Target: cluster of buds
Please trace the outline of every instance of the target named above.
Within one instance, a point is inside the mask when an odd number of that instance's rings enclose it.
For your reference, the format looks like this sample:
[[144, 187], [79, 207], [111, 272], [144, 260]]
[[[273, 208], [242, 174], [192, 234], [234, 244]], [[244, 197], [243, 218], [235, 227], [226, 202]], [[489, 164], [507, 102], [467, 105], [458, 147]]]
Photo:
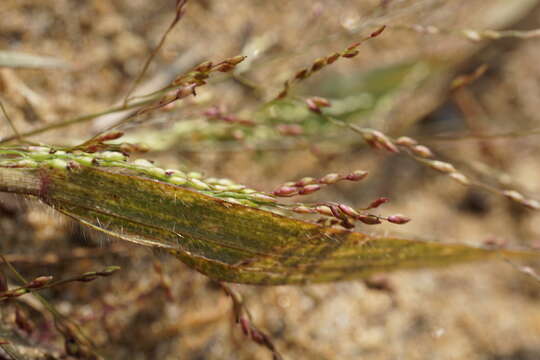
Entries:
[[39, 276], [21, 287], [13, 289], [0, 292], [0, 301], [9, 299], [21, 296], [30, 292], [36, 290], [43, 288], [53, 280], [52, 276]]
[[279, 197], [289, 197], [299, 195], [307, 195], [315, 192], [321, 189], [322, 187], [334, 184], [340, 181], [346, 180], [355, 182], [363, 179], [369, 174], [365, 171], [361, 170], [357, 170], [349, 174], [343, 175], [332, 173], [326, 175], [318, 179], [310, 177], [306, 177], [294, 182], [287, 182], [272, 192], [272, 195]]
[[421, 158], [431, 158], [434, 156], [431, 150], [427, 147], [418, 143], [416, 140], [406, 136], [403, 136], [398, 138], [395, 142], [395, 144], [403, 147], [410, 151], [412, 154]]
[[233, 307], [234, 319], [237, 324], [239, 324], [244, 335], [253, 342], [267, 348], [272, 354], [273, 360], [283, 360], [283, 358], [274, 345], [270, 336], [260, 329], [252, 322], [250, 312], [246, 307], [241, 295], [230, 286], [220, 282], [219, 284], [227, 296], [231, 299]]
[[528, 199], [522, 194], [517, 191], [513, 190], [506, 190], [501, 193], [505, 196], [505, 197], [530, 209], [536, 210], [540, 210], [540, 202], [536, 200], [532, 199]]
[[320, 97], [311, 97], [305, 100], [308, 107], [311, 111], [319, 114], [322, 112], [321, 108], [328, 107], [332, 106], [331, 105], [330, 101], [324, 98]]
[[[433, 154], [429, 148], [420, 144], [415, 140], [409, 137], [404, 136], [397, 139], [394, 143], [406, 149], [418, 160], [431, 168], [449, 176], [453, 180], [465, 186], [470, 186], [471, 182], [467, 176], [460, 172], [450, 163], [433, 159]], [[527, 198], [522, 194], [514, 190], [500, 190], [486, 185], [482, 185], [483, 188], [493, 192], [498, 193], [515, 202], [533, 210], [540, 210], [540, 202], [536, 200]]]
[[409, 218], [399, 214], [391, 215], [387, 217], [372, 214], [365, 211], [374, 209], [387, 202], [388, 198], [380, 198], [373, 201], [368, 207], [358, 210], [344, 204], [328, 203], [322, 203], [311, 206], [302, 205], [293, 207], [291, 211], [302, 214], [317, 214], [325, 216], [317, 221], [317, 222], [326, 226], [339, 225], [350, 230], [355, 227], [354, 222], [359, 221], [368, 225], [374, 225], [381, 224], [383, 220], [395, 224], [404, 224], [410, 221]]
[[41, 290], [49, 288], [71, 282], [87, 282], [92, 281], [99, 277], [106, 277], [112, 275], [121, 268], [114, 266], [110, 266], [101, 271], [88, 272], [68, 279], [53, 282], [53, 276], [40, 276], [20, 287], [0, 292], [0, 301], [18, 297], [33, 291]]
[[196, 88], [203, 84], [191, 83], [170, 91], [161, 98], [156, 102], [147, 106], [142, 108], [136, 112], [134, 116], [137, 116], [162, 108], [170, 109], [169, 105], [181, 99], [185, 98], [189, 96], [196, 96]]
[[393, 153], [398, 153], [399, 151], [398, 147], [394, 144], [392, 140], [384, 134], [378, 130], [364, 129], [361, 133], [364, 140], [368, 145], [376, 149], [383, 149]]
[[290, 79], [285, 82], [282, 91], [277, 95], [276, 99], [281, 99], [287, 96], [292, 85], [296, 82], [304, 80], [325, 67], [332, 64], [340, 58], [352, 58], [359, 54], [358, 47], [365, 41], [381, 34], [386, 26], [382, 26], [374, 32], [357, 42], [351, 45], [341, 52], [335, 52], [325, 57], [318, 58], [308, 67], [304, 68], [299, 71]]
[[416, 140], [406, 136], [402, 136], [395, 141], [396, 144], [408, 150], [410, 154], [414, 156], [414, 158], [425, 164], [431, 168], [447, 175], [454, 180], [459, 183], [466, 186], [470, 185], [470, 180], [462, 173], [456, 170], [452, 164], [447, 162], [432, 159], [434, 156], [431, 150], [427, 147], [418, 143]]
[[192, 95], [196, 97], [196, 88], [205, 84], [211, 73], [216, 72], [230, 72], [241, 62], [247, 57], [243, 56], [234, 56], [236, 57], [229, 58], [215, 64], [211, 61], [207, 61], [200, 64], [187, 73], [181, 75], [174, 79], [170, 85], [159, 91], [170, 91], [155, 103], [154, 103], [142, 108], [134, 114], [135, 117], [157, 109], [166, 107], [168, 105], [178, 100]]
[[272, 206], [276, 201], [274, 197], [268, 194], [254, 190], [243, 185], [235, 183], [229, 179], [204, 177], [202, 173], [194, 171], [184, 171], [173, 169], [165, 169], [157, 166], [151, 161], [144, 159], [139, 159], [132, 161], [128, 161], [128, 156], [119, 151], [104, 151], [92, 153], [84, 152], [78, 148], [61, 150], [53, 148], [40, 146], [30, 146], [12, 150], [0, 152], [0, 166], [12, 168], [46, 168], [64, 171], [79, 171], [85, 167], [92, 167], [124, 169], [145, 177], [197, 191], [203, 192], [208, 195], [233, 203], [259, 208], [265, 205]]
[[211, 73], [216, 72], [229, 72], [235, 69], [236, 65], [242, 62], [246, 57], [246, 56], [239, 55], [231, 58], [226, 59], [220, 62], [215, 64], [210, 61], [206, 61], [196, 66], [192, 70], [185, 74], [179, 76], [173, 81], [171, 85], [176, 87], [180, 86], [184, 86], [188, 84], [195, 84], [198, 86], [206, 84], [205, 80], [209, 77]]
[[[88, 140], [82, 144], [74, 147], [69, 150], [74, 151], [80, 151], [88, 153], [105, 152], [119, 152], [126, 156], [128, 156], [133, 153], [143, 153], [148, 151], [150, 149], [144, 144], [130, 143], [112, 144], [107, 142], [121, 138], [124, 134], [122, 131], [112, 130], [96, 136]], [[55, 149], [50, 149], [51, 153], [55, 153]]]
[[234, 115], [230, 115], [226, 114], [226, 110], [222, 107], [214, 106], [203, 112], [203, 114], [206, 118], [210, 120], [217, 120], [222, 121], [226, 123], [232, 124], [236, 124], [246, 126], [255, 126], [255, 124], [252, 120], [244, 119], [238, 117]]

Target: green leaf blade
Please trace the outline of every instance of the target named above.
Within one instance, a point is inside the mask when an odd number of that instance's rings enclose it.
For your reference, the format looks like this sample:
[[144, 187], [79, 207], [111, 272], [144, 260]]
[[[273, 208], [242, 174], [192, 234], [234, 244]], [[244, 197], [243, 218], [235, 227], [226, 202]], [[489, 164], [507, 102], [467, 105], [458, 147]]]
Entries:
[[24, 171], [25, 182], [34, 187], [25, 192], [38, 196], [51, 206], [91, 227], [115, 237], [147, 246], [163, 248], [190, 266], [216, 280], [261, 285], [294, 284], [335, 281], [365, 278], [376, 273], [406, 269], [440, 267], [456, 263], [500, 257], [539, 258], [538, 252], [531, 251], [491, 250], [456, 244], [445, 244], [388, 237], [378, 237], [336, 228], [328, 228], [254, 208], [232, 203], [191, 190], [142, 176], [126, 170], [86, 166], [70, 170], [41, 166], [35, 170], [8, 169], [16, 173]]

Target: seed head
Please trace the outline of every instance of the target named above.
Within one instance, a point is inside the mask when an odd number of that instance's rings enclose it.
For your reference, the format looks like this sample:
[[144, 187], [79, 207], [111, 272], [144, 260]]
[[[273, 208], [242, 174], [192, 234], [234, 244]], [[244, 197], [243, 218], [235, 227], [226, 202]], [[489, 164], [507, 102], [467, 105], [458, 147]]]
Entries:
[[26, 287], [29, 288], [37, 288], [41, 287], [46, 284], [53, 280], [53, 277], [51, 276], [39, 276], [31, 281]]
[[105, 160], [114, 161], [122, 161], [126, 160], [126, 156], [119, 152], [111, 151], [105, 151], [103, 152], [98, 153], [98, 154], [99, 157]]
[[175, 185], [182, 185], [186, 184], [187, 181], [186, 178], [179, 176], [173, 175], [167, 180], [171, 183]]
[[320, 205], [315, 208], [318, 213], [323, 215], [330, 216], [334, 217], [334, 214], [329, 206], [324, 205]]
[[536, 200], [532, 199], [528, 199], [523, 201], [522, 200], [522, 204], [528, 208], [534, 210], [540, 210], [540, 202]]
[[228, 63], [223, 63], [221, 64], [216, 66], [215, 70], [221, 72], [229, 72], [235, 68], [236, 67], [232, 64]]
[[452, 179], [453, 179], [461, 184], [466, 186], [470, 185], [470, 181], [469, 180], [464, 174], [458, 172], [454, 172], [449, 175]]
[[158, 178], [162, 178], [167, 176], [165, 170], [157, 167], [152, 167], [147, 169], [146, 168], [146, 173], [151, 176]]
[[352, 173], [345, 176], [345, 180], [346, 179], [350, 181], [359, 181], [365, 178], [368, 174], [368, 172], [366, 171], [361, 170], [357, 170]]
[[375, 147], [379, 148], [383, 148], [389, 151], [394, 153], [398, 153], [400, 151], [399, 150], [386, 135], [379, 131], [375, 130], [371, 131], [371, 136], [370, 141], [374, 142]]
[[367, 209], [372, 209], [376, 208], [389, 201], [389, 199], [385, 197], [381, 197], [375, 200], [369, 205]]
[[291, 211], [302, 214], [307, 214], [316, 212], [316, 210], [312, 208], [310, 208], [306, 206], [298, 206], [291, 209], [293, 210]]
[[240, 63], [246, 59], [246, 56], [240, 55], [230, 58], [224, 61], [234, 66]]
[[309, 76], [308, 73], [308, 69], [303, 69], [296, 73], [295, 77], [296, 79], [301, 80], [307, 78]]
[[400, 214], [398, 214], [394, 215], [388, 216], [386, 220], [389, 222], [396, 224], [405, 224], [409, 222], [410, 220], [411, 219]]
[[307, 185], [304, 187], [299, 188], [298, 193], [300, 195], [305, 195], [310, 194], [317, 191], [321, 189], [321, 186], [317, 184], [309, 184], [311, 185]]
[[209, 190], [210, 188], [210, 186], [204, 182], [198, 179], [192, 178], [191, 178], [189, 182], [192, 187], [198, 190]]
[[433, 160], [428, 163], [428, 167], [429, 166], [434, 169], [443, 173], [447, 173], [448, 174], [456, 172], [456, 170], [452, 164], [446, 162], [435, 160]]
[[132, 163], [135, 165], [143, 167], [153, 167], [154, 165], [149, 161], [145, 159], [137, 159]]
[[298, 189], [295, 187], [283, 186], [273, 191], [272, 194], [279, 197], [288, 197], [296, 195], [298, 193]]
[[355, 210], [351, 207], [347, 205], [341, 204], [339, 204], [338, 207], [342, 212], [348, 216], [355, 218], [359, 216], [360, 214]]
[[524, 196], [520, 193], [514, 190], [505, 190], [507, 191], [503, 191], [503, 195], [512, 200], [520, 203], [524, 201], [525, 200]]
[[316, 180], [317, 179], [315, 179], [311, 177], [304, 177], [299, 181], [295, 183], [295, 186], [302, 187], [310, 184], [314, 184]]
[[311, 70], [313, 72], [315, 72], [323, 68], [326, 64], [326, 59], [324, 58], [318, 58], [320, 59], [316, 59], [312, 65]]
[[211, 61], [206, 61], [195, 67], [194, 71], [206, 73], [207, 72], [212, 68], [213, 64]]
[[199, 179], [199, 180], [203, 178], [203, 175], [201, 173], [197, 172], [190, 172], [186, 175], [190, 178], [195, 179]]
[[319, 178], [319, 183], [326, 184], [333, 184], [337, 182], [342, 178], [339, 174], [335, 173], [331, 173], [324, 176], [320, 179]]
[[345, 58], [352, 58], [359, 54], [359, 50], [352, 49], [350, 50], [346, 50], [341, 56]]
[[112, 140], [115, 140], [123, 136], [125, 134], [121, 131], [119, 131], [113, 130], [115, 131], [110, 131], [106, 133], [100, 135], [92, 140], [92, 142], [96, 143], [100, 143]]
[[341, 55], [337, 52], [332, 54], [326, 58], [326, 62], [328, 65], [333, 63], [337, 60], [338, 60]]
[[372, 225], [381, 224], [381, 223], [380, 219], [376, 216], [372, 215], [360, 215], [355, 218], [365, 224], [370, 225]]
[[331, 105], [330, 101], [322, 97], [315, 96], [310, 98], [317, 106], [322, 107], [330, 107]]
[[416, 145], [412, 147], [411, 150], [414, 154], [423, 158], [429, 158], [433, 157], [433, 154], [429, 148], [423, 145]]
[[406, 136], [401, 136], [403, 137], [399, 137], [396, 141], [396, 144], [407, 147], [411, 147], [416, 145], [418, 144], [417, 141], [411, 138]]

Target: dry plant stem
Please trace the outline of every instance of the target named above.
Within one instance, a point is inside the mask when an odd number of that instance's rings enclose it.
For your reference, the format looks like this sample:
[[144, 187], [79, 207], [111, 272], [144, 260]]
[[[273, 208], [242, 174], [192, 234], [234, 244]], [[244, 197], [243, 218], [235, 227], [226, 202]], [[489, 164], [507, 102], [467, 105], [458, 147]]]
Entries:
[[[171, 102], [166, 100], [169, 98], [174, 101], [193, 93], [196, 86], [200, 86], [206, 84], [199, 77], [206, 78], [212, 71], [225, 72], [233, 70], [235, 65], [241, 62], [245, 57], [241, 56], [237, 56], [218, 63], [214, 65], [208, 62], [202, 64], [190, 73], [182, 75], [176, 79], [182, 82], [178, 84], [173, 83], [163, 88], [146, 95], [140, 96], [141, 100], [133, 102], [129, 104], [115, 107], [96, 113], [81, 116], [63, 121], [59, 121], [43, 127], [20, 134], [20, 137], [27, 137], [40, 134], [57, 129], [91, 120], [101, 116], [132, 109], [140, 108], [138, 111], [121, 120], [105, 131], [115, 128], [132, 120], [143, 113], [162, 107]], [[4, 144], [16, 140], [18, 136], [7, 136], [0, 140], [0, 144]], [[162, 96], [165, 92], [173, 89], [177, 89], [177, 93], [172, 96]], [[200, 71], [196, 69], [209, 64], [212, 66]], [[184, 90], [189, 90], [182, 94], [182, 88], [178, 89], [181, 85], [184, 85]], [[194, 77], [189, 75], [194, 72]]]
[[[89, 337], [85, 335], [80, 326], [60, 313], [56, 308], [40, 295], [36, 293], [31, 293], [49, 312], [54, 317], [56, 329], [64, 336], [66, 343], [66, 349], [69, 354], [68, 344], [70, 345], [73, 354], [83, 354], [92, 359], [102, 359], [96, 352], [94, 343]], [[29, 283], [7, 260], [3, 254], [0, 254], [0, 258], [4, 263], [21, 283], [24, 284]]]
[[20, 134], [15, 126], [13, 122], [7, 113], [7, 112], [2, 101], [0, 101], [0, 108], [6, 120], [10, 126], [14, 133], [17, 140], [21, 141], [23, 140]]
[[539, 127], [534, 129], [526, 130], [519, 130], [508, 132], [495, 133], [489, 134], [490, 133], [478, 134], [447, 134], [435, 135], [425, 139], [431, 141], [438, 141], [442, 142], [447, 141], [455, 141], [478, 140], [492, 140], [513, 138], [517, 138], [540, 135], [540, 131]]
[[175, 17], [161, 38], [160, 41], [156, 47], [151, 53], [144, 65], [142, 69], [130, 88], [127, 93], [124, 100], [123, 106], [126, 107], [129, 101], [130, 96], [140, 83], [142, 79], [146, 73], [149, 66], [153, 60], [164, 44], [169, 34], [181, 19], [184, 14], [184, 8], [188, 1], [189, 0], [177, 0], [176, 3]]
[[527, 30], [523, 31], [519, 30], [489, 30], [467, 29], [445, 29], [430, 25], [425, 26], [423, 25], [415, 24], [413, 25], [393, 25], [389, 28], [399, 30], [408, 30], [423, 34], [434, 35], [455, 35], [464, 37], [470, 41], [477, 42], [487, 40], [495, 40], [508, 38], [523, 39], [532, 39], [540, 37], [540, 29]]
[[59, 121], [43, 127], [33, 130], [26, 132], [21, 133], [18, 135], [5, 137], [2, 139], [0, 139], [0, 144], [4, 144], [10, 142], [19, 138], [23, 138], [33, 136], [57, 129], [91, 120], [101, 116], [117, 112], [121, 112], [126, 110], [138, 108], [149, 104], [155, 101], [156, 97], [151, 98], [143, 100], [132, 103], [126, 106], [127, 107], [121, 106], [115, 107], [99, 112], [85, 115], [62, 121]]
[[241, 63], [245, 58], [245, 56], [238, 56], [226, 59], [216, 64], [208, 61], [197, 66], [189, 72], [178, 76], [171, 84], [148, 95], [153, 98], [157, 96], [159, 100], [139, 109], [139, 110], [114, 124], [107, 129], [88, 141], [92, 141], [106, 132], [117, 128], [134, 120], [139, 116], [144, 114], [164, 107], [189, 96], [196, 96], [196, 89], [201, 86], [206, 85], [206, 80], [213, 72], [221, 72], [225, 73], [234, 70], [237, 64]]
[[69, 278], [57, 281], [52, 281], [52, 277], [46, 276], [39, 277], [20, 287], [8, 290], [0, 293], [0, 302], [21, 296], [35, 291], [39, 291], [63, 285], [72, 282], [87, 282], [92, 281], [100, 277], [107, 277], [113, 274], [121, 268], [114, 266], [110, 266], [103, 270], [99, 271], [89, 272]]
[[95, 259], [108, 254], [115, 254], [115, 256], [130, 256], [125, 253], [123, 247], [118, 243], [101, 248], [94, 248], [78, 247], [67, 249], [64, 251], [57, 251], [43, 252], [39, 254], [4, 254], [6, 260], [13, 264], [23, 264], [26, 266], [46, 266], [86, 259]]
[[374, 274], [393, 270], [444, 266], [450, 264], [505, 256], [520, 258], [538, 258], [539, 253], [532, 251], [491, 250], [454, 244], [445, 244], [383, 236], [372, 236], [333, 227], [322, 226], [280, 215], [264, 210], [270, 203], [267, 195], [261, 196], [254, 193], [215, 192], [205, 182], [192, 177], [181, 178], [176, 171], [156, 168], [151, 164], [137, 165], [126, 162], [114, 162], [108, 168], [106, 158], [124, 156], [108, 152], [95, 154], [95, 162], [89, 154], [67, 160], [68, 154], [47, 152], [37, 153], [34, 159], [18, 160], [9, 167], [0, 167], [0, 190], [35, 196], [54, 208], [88, 226], [117, 238], [147, 246], [161, 248], [177, 257], [189, 266], [207, 275], [214, 280], [262, 285], [295, 284], [366, 278]]
[[219, 284], [224, 291], [230, 298], [232, 302], [235, 322], [240, 325], [243, 332], [249, 339], [260, 345], [265, 347], [272, 352], [273, 360], [283, 360], [283, 358], [276, 348], [271, 339], [267, 334], [259, 329], [253, 324], [252, 317], [248, 309], [244, 303], [241, 295], [230, 286], [221, 282]]

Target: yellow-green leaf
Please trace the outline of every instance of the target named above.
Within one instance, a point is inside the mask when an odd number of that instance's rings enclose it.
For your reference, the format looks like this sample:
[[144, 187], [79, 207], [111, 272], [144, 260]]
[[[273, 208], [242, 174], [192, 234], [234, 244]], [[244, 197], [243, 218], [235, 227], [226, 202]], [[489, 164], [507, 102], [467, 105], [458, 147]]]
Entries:
[[59, 211], [112, 236], [147, 246], [163, 248], [190, 266], [216, 280], [252, 284], [292, 284], [364, 278], [373, 274], [393, 270], [442, 266], [449, 264], [496, 257], [540, 258], [537, 252], [529, 251], [490, 250], [461, 245], [409, 240], [385, 236], [381, 237], [321, 226], [256, 208], [233, 203], [192, 190], [137, 174], [131, 170], [91, 166], [64, 167], [66, 162], [49, 163], [31, 168], [0, 168], [0, 190], [35, 195]]

